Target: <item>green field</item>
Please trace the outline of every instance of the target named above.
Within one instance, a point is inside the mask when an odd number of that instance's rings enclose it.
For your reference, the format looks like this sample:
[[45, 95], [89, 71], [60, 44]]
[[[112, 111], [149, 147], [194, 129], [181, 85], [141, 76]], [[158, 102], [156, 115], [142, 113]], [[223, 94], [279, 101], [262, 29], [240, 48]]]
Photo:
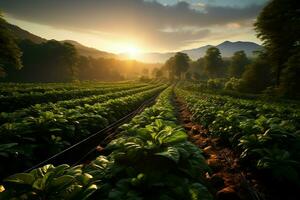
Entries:
[[[218, 139], [217, 148], [230, 148], [239, 164], [239, 169], [235, 169], [255, 175], [263, 173], [263, 179], [269, 179], [279, 183], [285, 182], [293, 185], [299, 182], [299, 156], [300, 139], [299, 134], [300, 110], [299, 105], [280, 102], [267, 103], [258, 99], [244, 99], [201, 91], [199, 86], [189, 82], [181, 82], [177, 84], [170, 84], [152, 81], [147, 83], [140, 82], [71, 84], [5, 84], [1, 86], [2, 95], [0, 121], [0, 158], [1, 165], [0, 172], [6, 192], [0, 194], [5, 198], [14, 197], [33, 199], [40, 199], [45, 194], [52, 199], [94, 198], [113, 199], [138, 199], [145, 195], [150, 199], [213, 199], [215, 195], [215, 187], [212, 179], [226, 164], [216, 166], [214, 153], [209, 151], [210, 146], [203, 143], [199, 146], [193, 138], [197, 136]], [[157, 97], [154, 103], [147, 104], [147, 108], [125, 123], [119, 124], [115, 134], [103, 132], [93, 143], [86, 142], [90, 149], [98, 149], [89, 159], [82, 159], [82, 154], [71, 155], [81, 162], [73, 163], [65, 153], [59, 161], [53, 159], [43, 163], [30, 171], [24, 171], [49, 158], [66, 151], [73, 151], [73, 146], [87, 139], [92, 135], [125, 117], [145, 102], [153, 97]], [[189, 113], [190, 122], [182, 121], [182, 105]], [[202, 131], [197, 130], [194, 125], [201, 125]], [[193, 127], [188, 128], [191, 122]], [[55, 162], [55, 167], [51, 162]]]
[[299, 200], [300, 180], [300, 5], [296, 0], [126, 0], [11, 0], [0, 2], [0, 200]]

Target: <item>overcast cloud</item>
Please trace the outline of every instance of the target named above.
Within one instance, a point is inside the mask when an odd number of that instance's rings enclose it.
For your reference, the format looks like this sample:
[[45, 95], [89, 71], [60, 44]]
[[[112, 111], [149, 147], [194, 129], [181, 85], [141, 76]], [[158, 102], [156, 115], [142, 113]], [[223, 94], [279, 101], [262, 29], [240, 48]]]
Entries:
[[[238, 33], [244, 30], [249, 31], [255, 18], [263, 7], [263, 3], [257, 4], [257, 1], [241, 6], [230, 6], [214, 4], [210, 4], [193, 1], [184, 1], [171, 4], [166, 4], [154, 1], [130, 0], [0, 0], [0, 7], [4, 12], [17, 19], [51, 26], [57, 28], [81, 32], [90, 32], [96, 34], [109, 40], [122, 40], [135, 41], [139, 44], [151, 49], [155, 47], [159, 49], [178, 49], [188, 45], [192, 42], [202, 41], [206, 39], [214, 36], [215, 30], [233, 30], [229, 34], [233, 34], [235, 29], [239, 29]], [[233, 28], [229, 28], [231, 24]]]

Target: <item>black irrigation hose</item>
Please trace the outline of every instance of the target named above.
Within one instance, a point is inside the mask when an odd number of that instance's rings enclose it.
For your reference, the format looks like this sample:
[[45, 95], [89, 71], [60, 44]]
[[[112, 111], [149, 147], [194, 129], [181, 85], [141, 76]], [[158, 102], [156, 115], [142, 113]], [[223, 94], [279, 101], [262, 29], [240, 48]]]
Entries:
[[[158, 96], [159, 95], [155, 95], [155, 96], [148, 100], [147, 100], [136, 109], [136, 110], [121, 119], [125, 118], [113, 128], [115, 128], [119, 127], [122, 124], [131, 119], [135, 116], [142, 112], [143, 110], [154, 102]], [[71, 166], [73, 166], [77, 165], [81, 163], [89, 156], [93, 153], [97, 151], [96, 148], [97, 148], [99, 144], [93, 147], [83, 156], [76, 162]], [[114, 130], [109, 134], [106, 134], [106, 136], [101, 142], [101, 144], [106, 144], [110, 142], [118, 132], [116, 129], [112, 129]]]
[[[89, 146], [89, 150], [89, 151], [82, 156], [81, 156], [79, 160], [78, 159], [71, 165], [75, 165], [82, 161], [89, 155], [93, 152], [96, 151], [96, 148], [99, 144], [100, 143], [97, 137], [101, 133], [107, 133], [111, 132], [113, 133], [107, 135], [102, 141], [108, 142], [109, 140], [108, 139], [112, 138], [115, 134], [115, 130], [122, 124], [131, 119], [145, 108], [154, 102], [159, 95], [161, 93], [158, 93], [158, 94], [151, 98], [145, 101], [135, 110], [127, 115], [116, 121], [111, 124], [105, 128], [91, 135], [77, 143], [60, 152], [41, 162], [24, 171], [26, 173], [27, 173], [34, 169], [42, 166], [48, 163], [53, 163], [60, 164], [68, 162], [68, 158], [69, 156], [71, 160], [74, 155], [75, 149], [76, 148], [85, 145]], [[77, 149], [80, 152], [81, 149]], [[59, 157], [63, 157], [59, 159], [58, 160]], [[90, 147], [94, 147], [91, 149]], [[69, 155], [66, 154], [69, 153]]]

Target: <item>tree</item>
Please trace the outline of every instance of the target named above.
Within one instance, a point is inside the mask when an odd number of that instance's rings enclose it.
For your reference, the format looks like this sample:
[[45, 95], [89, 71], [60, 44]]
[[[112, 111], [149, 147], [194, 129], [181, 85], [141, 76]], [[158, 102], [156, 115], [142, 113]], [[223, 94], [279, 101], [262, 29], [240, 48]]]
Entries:
[[223, 61], [221, 55], [221, 54], [218, 48], [214, 47], [210, 47], [206, 52], [206, 54], [204, 57], [205, 67], [205, 71], [208, 77], [211, 78], [216, 78], [220, 76], [223, 69]]
[[195, 80], [200, 80], [201, 78], [200, 74], [196, 72], [195, 71], [192, 75], [192, 78]]
[[174, 61], [173, 66], [175, 74], [179, 79], [182, 79], [185, 72], [189, 69], [189, 65], [190, 59], [188, 55], [184, 53], [180, 52], [177, 52], [174, 57]]
[[190, 72], [186, 72], [185, 75], [185, 79], [188, 80], [192, 80], [192, 73]]
[[255, 28], [258, 34], [258, 37], [262, 40], [265, 47], [270, 58], [269, 62], [271, 62], [273, 66], [275, 73], [276, 85], [279, 86], [281, 78], [281, 73], [285, 66], [285, 64], [289, 58], [295, 50], [300, 44], [300, 12], [299, 14], [300, 5], [298, 1], [294, 0], [271, 0], [268, 4], [262, 11], [258, 17], [255, 24]]
[[63, 43], [65, 49], [64, 53], [65, 57], [64, 56], [65, 62], [66, 64], [69, 69], [70, 73], [70, 80], [75, 80], [77, 76], [78, 70], [77, 72], [78, 67], [79, 57], [77, 51], [73, 45], [65, 42], [66, 43]]
[[162, 69], [160, 69], [156, 72], [155, 77], [158, 78], [162, 78], [164, 74], [163, 73]]
[[193, 78], [197, 80], [204, 79], [202, 80], [206, 80], [207, 78], [205, 71], [205, 62], [204, 58], [199, 58], [198, 60], [194, 61], [193, 60], [190, 64], [190, 71], [194, 73], [192, 74], [198, 74], [195, 76], [193, 75]]
[[262, 90], [266, 89], [266, 87], [270, 86], [271, 82], [271, 77], [270, 64], [265, 53], [261, 53], [255, 61], [246, 67], [246, 69], [242, 76], [242, 78], [240, 88], [241, 91], [255, 93], [261, 92]]
[[77, 74], [78, 64], [77, 66], [78, 58], [77, 53], [75, 47], [72, 45], [67, 43], [63, 43], [53, 40], [48, 41], [40, 44], [37, 44], [29, 40], [23, 40], [19, 41], [19, 45], [23, 53], [22, 57], [22, 61], [24, 66], [21, 70], [17, 70], [10, 68], [8, 70], [8, 76], [4, 78], [6, 81], [31, 82], [65, 82], [74, 80]]
[[147, 68], [143, 68], [142, 71], [142, 75], [148, 78], [149, 78], [149, 69]]
[[190, 59], [188, 55], [184, 53], [180, 52], [177, 52], [174, 56], [169, 58], [164, 65], [163, 68], [169, 71], [169, 79], [173, 80], [176, 77], [183, 80], [185, 72], [189, 69], [190, 64]]
[[298, 50], [296, 54], [295, 54], [289, 58], [286, 64], [286, 66], [282, 73], [281, 79], [281, 83], [279, 89], [282, 94], [290, 98], [300, 98], [300, 78], [299, 80], [300, 74], [300, 51]]
[[162, 69], [156, 68], [155, 67], [152, 71], [152, 77], [155, 78], [159, 78], [163, 77], [163, 73]]
[[162, 68], [168, 71], [169, 73], [168, 72], [168, 77], [170, 80], [174, 80], [175, 75], [174, 66], [175, 61], [174, 57], [170, 57], [165, 63]]
[[17, 69], [21, 69], [22, 68], [22, 64], [21, 59], [22, 54], [14, 39], [13, 35], [12, 35], [7, 27], [7, 22], [5, 21], [0, 12], [0, 72], [1, 70], [0, 76], [5, 76], [9, 68], [13, 67]]
[[241, 76], [245, 69], [245, 66], [249, 64], [249, 60], [246, 55], [244, 51], [238, 51], [236, 52], [235, 52], [231, 59], [231, 61], [229, 67], [229, 75], [230, 77], [234, 77], [238, 78], [241, 77]]

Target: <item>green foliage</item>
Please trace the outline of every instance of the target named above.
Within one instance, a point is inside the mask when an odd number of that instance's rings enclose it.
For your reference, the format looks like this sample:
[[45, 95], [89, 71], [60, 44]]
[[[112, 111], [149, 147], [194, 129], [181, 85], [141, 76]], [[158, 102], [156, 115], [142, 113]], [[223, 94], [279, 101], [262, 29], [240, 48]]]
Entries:
[[299, 168], [300, 162], [296, 161], [292, 159], [290, 154], [287, 150], [283, 150], [276, 148], [278, 147], [274, 147], [270, 149], [264, 148], [256, 150], [261, 156], [261, 157], [257, 163], [257, 167], [260, 169], [266, 169], [271, 170], [272, 175], [278, 179], [282, 181], [292, 181], [298, 184], [299, 184], [299, 172], [297, 171]]
[[227, 90], [232, 90], [236, 91], [240, 90], [241, 81], [243, 80], [236, 78], [233, 77], [229, 79], [225, 84], [224, 89]]
[[[94, 96], [66, 101], [62, 101], [55, 104], [38, 104], [34, 106], [11, 113], [1, 113], [0, 120], [2, 124], [0, 126], [0, 132], [1, 144], [6, 144], [15, 143], [17, 144], [5, 149], [0, 148], [0, 158], [4, 163], [0, 169], [0, 173], [2, 176], [10, 169], [9, 164], [14, 163], [14, 169], [28, 167], [40, 160], [55, 154], [86, 137], [90, 134], [100, 130], [131, 112], [139, 105], [149, 98], [161, 91], [165, 86], [150, 85], [142, 87], [139, 87], [131, 89], [127, 86], [127, 90], [123, 86], [123, 91], [108, 93], [104, 95]], [[110, 91], [115, 91], [113, 87]], [[42, 150], [47, 148], [47, 151]]]
[[23, 40], [19, 42], [19, 46], [23, 53], [22, 60], [24, 66], [20, 71], [12, 70], [8, 70], [8, 75], [5, 80], [7, 81], [28, 82], [69, 82], [75, 79], [76, 75], [76, 65], [78, 61], [78, 57], [77, 52], [74, 46], [68, 43], [62, 43], [58, 41], [52, 40], [39, 44], [34, 43], [29, 40]]
[[5, 190], [0, 195], [7, 198], [29, 197], [33, 199], [136, 199], [172, 199], [211, 200], [212, 196], [208, 191], [203, 182], [204, 175], [209, 170], [201, 151], [187, 140], [187, 136], [183, 129], [176, 124], [175, 110], [170, 101], [172, 91], [170, 87], [160, 95], [155, 105], [147, 109], [142, 113], [134, 118], [130, 123], [122, 126], [121, 131], [117, 138], [110, 142], [106, 148], [109, 156], [100, 156], [89, 164], [84, 166], [80, 165], [72, 168], [66, 165], [59, 166], [55, 168], [51, 165], [36, 169], [29, 173], [15, 174], [8, 178], [4, 183]]
[[254, 62], [247, 66], [245, 71], [242, 76], [242, 80], [240, 86], [240, 91], [245, 92], [254, 93], [258, 93], [264, 90], [265, 89], [270, 85], [271, 85], [271, 81], [272, 77], [271, 78], [270, 64], [264, 53], [261, 53], [258, 58], [256, 58]]
[[11, 33], [10, 32], [7, 26], [7, 22], [3, 19], [3, 17], [0, 12], [0, 78], [6, 76], [7, 74], [8, 69], [13, 68], [18, 69], [22, 68], [22, 63], [21, 58], [22, 54], [19, 48], [16, 43], [15, 39]]
[[206, 80], [207, 78], [205, 71], [205, 62], [204, 58], [199, 58], [199, 59], [195, 61], [191, 61], [190, 66], [190, 70], [189, 70], [192, 74], [193, 81], [194, 80]]
[[86, 199], [94, 193], [97, 189], [97, 185], [93, 183], [93, 178], [90, 174], [82, 172], [82, 166], [71, 167], [65, 164], [55, 167], [52, 165], [46, 165], [41, 168], [35, 169], [28, 173], [21, 173], [15, 174], [9, 177], [4, 180], [8, 188], [15, 188], [12, 190], [8, 190], [3, 193], [0, 193], [0, 197], [8, 199], [12, 197], [20, 199], [63, 199]]
[[300, 97], [300, 86], [299, 88], [300, 82], [300, 78], [299, 80], [300, 74], [300, 48], [298, 48], [297, 52], [289, 58], [285, 65], [286, 65], [286, 68], [283, 70], [281, 78], [281, 84], [279, 88], [280, 94], [292, 99], [299, 99]]
[[223, 65], [223, 61], [219, 49], [215, 47], [211, 47], [206, 51], [206, 55], [204, 57], [205, 67], [205, 71], [208, 77], [211, 78], [215, 78], [220, 77], [223, 71], [224, 66]]
[[224, 79], [219, 79], [215, 78], [217, 79], [208, 79], [207, 83], [207, 87], [208, 89], [219, 90], [224, 88]]
[[275, 77], [277, 86], [279, 86], [282, 73], [285, 64], [289, 58], [291, 56], [295, 53], [295, 49], [299, 47], [300, 33], [299, 22], [300, 18], [299, 11], [299, 5], [297, 1], [293, 0], [271, 0], [267, 5], [262, 11], [258, 17], [255, 26], [259, 38], [263, 41], [269, 57], [268, 61], [274, 69], [275, 73]]
[[[226, 96], [206, 94], [201, 93], [193, 94], [191, 92], [177, 89], [176, 92], [180, 97], [184, 98], [187, 103], [188, 108], [193, 114], [192, 119], [209, 129], [210, 133], [215, 136], [219, 137], [225, 142], [232, 145], [240, 154], [241, 160], [249, 167], [255, 168], [259, 170], [264, 170], [271, 174], [271, 178], [278, 181], [287, 181], [295, 183], [299, 182], [300, 160], [299, 154], [300, 138], [299, 132], [300, 126], [300, 110], [298, 105], [286, 104], [266, 104], [262, 101], [248, 100], [238, 99]], [[291, 173], [284, 174], [284, 169], [289, 169]]]
[[[10, 92], [3, 84], [3, 94], [8, 93], [7, 95], [0, 96], [0, 107], [1, 111], [6, 112], [10, 112], [26, 107], [37, 104], [50, 103], [50, 102], [54, 103], [58, 101], [63, 104], [66, 105], [66, 104], [81, 105], [92, 103], [91, 99], [95, 101], [98, 100], [96, 96], [103, 95], [113, 92], [119, 92], [123, 90], [138, 88], [138, 91], [140, 87], [145, 86], [145, 84], [131, 85], [133, 84], [117, 85], [119, 84], [113, 85], [95, 84], [91, 84], [87, 87], [80, 88], [80, 86], [76, 87], [71, 87], [71, 89], [66, 88], [54, 89], [53, 88], [37, 87], [37, 92], [30, 87], [26, 93], [22, 88], [19, 93], [14, 90]], [[52, 107], [51, 103], [48, 107]], [[67, 103], [66, 100], [70, 100]], [[92, 95], [95, 99], [91, 97]], [[82, 102], [79, 104], [77, 103]], [[83, 98], [89, 98], [87, 99]]]
[[189, 65], [190, 59], [187, 54], [181, 52], [177, 52], [174, 56], [168, 59], [164, 65], [164, 66], [169, 72], [169, 79], [173, 80], [176, 76], [178, 79], [182, 79], [184, 78], [183, 76], [185, 72], [189, 69]]
[[243, 73], [245, 69], [246, 65], [250, 64], [249, 63], [249, 60], [246, 55], [244, 51], [239, 51], [235, 52], [231, 59], [231, 62], [229, 66], [229, 76], [231, 77], [240, 78]]

